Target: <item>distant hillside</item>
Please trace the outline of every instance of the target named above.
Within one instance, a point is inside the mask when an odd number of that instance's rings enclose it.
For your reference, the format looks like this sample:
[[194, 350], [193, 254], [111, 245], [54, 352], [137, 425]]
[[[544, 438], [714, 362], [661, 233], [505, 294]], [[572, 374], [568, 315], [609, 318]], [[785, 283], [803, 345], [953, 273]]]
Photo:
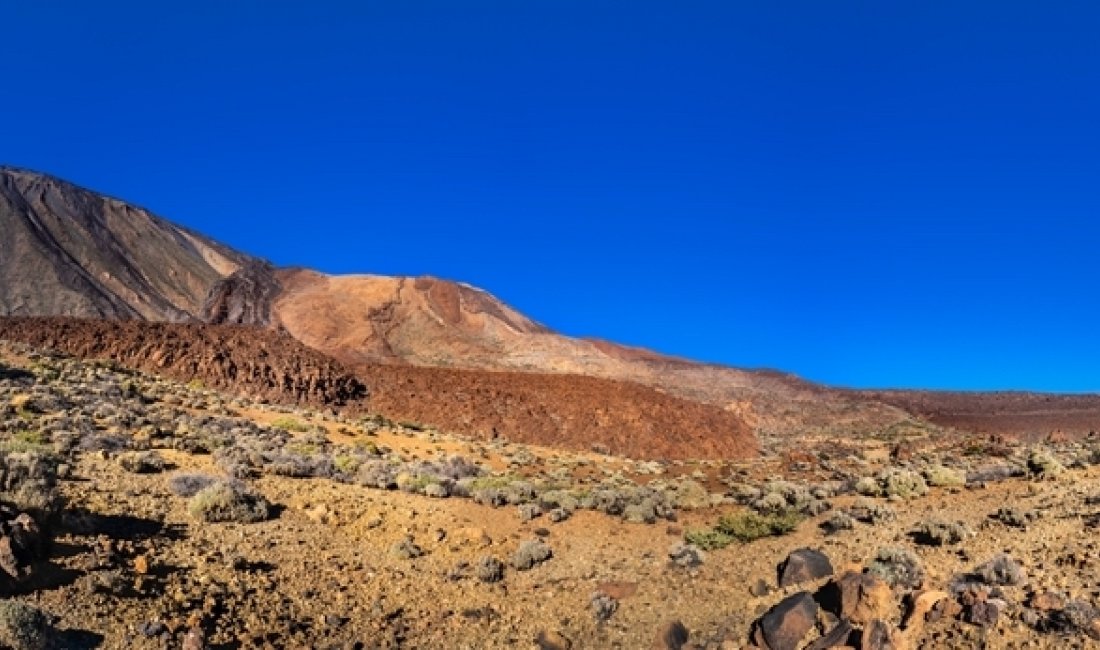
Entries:
[[0, 253], [0, 315], [54, 315], [171, 321], [183, 321], [197, 317], [212, 286], [251, 258], [123, 202], [90, 192], [49, 176], [10, 168], [0, 168], [0, 232], [4, 233]]

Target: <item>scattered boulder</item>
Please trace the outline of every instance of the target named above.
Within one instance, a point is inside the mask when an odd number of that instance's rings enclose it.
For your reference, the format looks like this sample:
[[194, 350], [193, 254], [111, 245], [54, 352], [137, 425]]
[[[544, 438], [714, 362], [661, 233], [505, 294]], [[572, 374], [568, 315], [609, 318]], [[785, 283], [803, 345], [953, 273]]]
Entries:
[[830, 582], [818, 594], [824, 608], [842, 618], [856, 625], [864, 625], [876, 619], [892, 619], [897, 609], [890, 586], [883, 580], [871, 574], [851, 571]]
[[849, 622], [842, 620], [838, 622], [823, 635], [808, 646], [806, 650], [827, 650], [846, 646], [848, 641], [852, 635], [854, 628]]
[[861, 650], [900, 650], [903, 644], [896, 629], [887, 622], [880, 619], [874, 619], [863, 628], [860, 645]]
[[12, 594], [18, 586], [28, 581], [36, 572], [39, 562], [44, 559], [46, 539], [33, 518], [28, 513], [19, 513], [7, 506], [0, 506], [0, 572], [0, 595]]
[[797, 650], [806, 636], [814, 626], [818, 611], [818, 606], [810, 592], [799, 592], [785, 599], [766, 612], [754, 625], [752, 639], [758, 646], [772, 650]]
[[777, 568], [779, 587], [786, 587], [802, 583], [815, 581], [833, 575], [834, 569], [827, 556], [820, 551], [808, 548], [803, 548], [791, 552], [788, 556]]
[[682, 650], [689, 640], [690, 635], [689, 631], [680, 620], [667, 623], [659, 630], [656, 638], [652, 646], [652, 650]]

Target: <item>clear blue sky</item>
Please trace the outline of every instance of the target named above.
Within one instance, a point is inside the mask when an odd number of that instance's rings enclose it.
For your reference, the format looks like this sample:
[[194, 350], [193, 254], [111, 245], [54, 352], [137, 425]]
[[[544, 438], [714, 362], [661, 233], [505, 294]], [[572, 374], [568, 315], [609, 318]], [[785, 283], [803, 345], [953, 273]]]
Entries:
[[708, 2], [560, 0], [330, 2], [278, 1], [100, 2], [7, 2], [2, 10], [4, 75], [0, 100], [0, 161], [50, 172], [133, 202], [281, 265], [304, 265], [335, 273], [431, 274], [478, 284], [558, 331], [600, 337], [733, 365], [774, 367], [841, 385], [1100, 390], [1100, 4], [1093, 1]]

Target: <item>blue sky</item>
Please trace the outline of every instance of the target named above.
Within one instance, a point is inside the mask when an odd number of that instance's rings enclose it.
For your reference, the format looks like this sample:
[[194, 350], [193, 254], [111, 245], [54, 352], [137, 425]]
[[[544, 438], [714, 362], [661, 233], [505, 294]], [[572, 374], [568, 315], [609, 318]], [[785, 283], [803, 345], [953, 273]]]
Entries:
[[1093, 2], [628, 2], [572, 1], [362, 2], [80, 2], [9, 2], [3, 9], [5, 78], [0, 106], [0, 161], [46, 171], [130, 201], [281, 265], [304, 265], [335, 273], [432, 274], [481, 286], [547, 325], [571, 335], [596, 336], [731, 365], [774, 367], [840, 385], [1100, 391], [1100, 258], [1100, 6]]

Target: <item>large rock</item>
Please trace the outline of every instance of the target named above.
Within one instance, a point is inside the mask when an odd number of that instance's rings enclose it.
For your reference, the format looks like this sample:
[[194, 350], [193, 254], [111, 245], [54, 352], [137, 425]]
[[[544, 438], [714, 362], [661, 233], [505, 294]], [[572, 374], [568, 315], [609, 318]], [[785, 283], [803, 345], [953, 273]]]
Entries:
[[753, 640], [758, 646], [772, 650], [797, 650], [804, 638], [814, 626], [818, 610], [818, 606], [809, 592], [800, 592], [783, 600], [762, 616], [754, 625]]
[[652, 650], [681, 650], [687, 643], [689, 639], [689, 632], [682, 622], [677, 620], [666, 624], [660, 629], [656, 638], [652, 646]]
[[0, 515], [0, 595], [7, 595], [17, 590], [17, 586], [28, 581], [34, 574], [38, 564], [44, 558], [44, 538], [34, 519], [26, 513], [17, 513], [11, 508], [4, 506]]
[[867, 624], [863, 631], [860, 646], [861, 650], [900, 650], [902, 642], [896, 630], [888, 623], [880, 619], [876, 619]]
[[779, 587], [785, 587], [817, 580], [833, 575], [834, 570], [828, 557], [820, 551], [808, 548], [792, 551], [788, 556], [777, 568]]
[[806, 650], [828, 650], [847, 646], [848, 641], [852, 634], [854, 629], [850, 623], [846, 621], [840, 621], [829, 630], [829, 631], [809, 645]]
[[819, 593], [819, 597], [824, 607], [841, 618], [860, 626], [865, 625], [876, 619], [891, 620], [897, 612], [892, 590], [886, 582], [869, 574], [850, 571], [826, 585]]

